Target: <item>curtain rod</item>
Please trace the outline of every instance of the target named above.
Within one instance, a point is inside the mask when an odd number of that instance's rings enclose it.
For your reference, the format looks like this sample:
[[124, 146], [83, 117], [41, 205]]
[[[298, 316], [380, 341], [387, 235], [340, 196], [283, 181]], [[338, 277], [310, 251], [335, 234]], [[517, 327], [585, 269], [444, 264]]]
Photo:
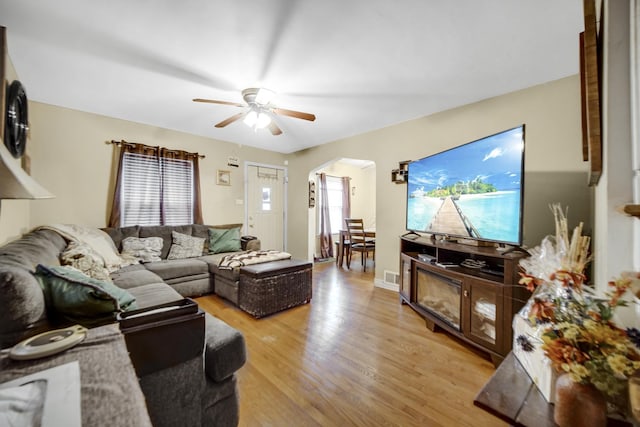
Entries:
[[[112, 141], [108, 141], [104, 142], [107, 144], [111, 144], [119, 146], [122, 145], [126, 145], [133, 146], [137, 144], [138, 143], [134, 143], [122, 140], [123, 141], [110, 140]], [[177, 153], [182, 150], [175, 150], [167, 149], [165, 148], [166, 151], [173, 153]], [[199, 158], [203, 159], [207, 156], [194, 153], [188, 153], [191, 154], [196, 154]], [[153, 146], [149, 146], [152, 147], [153, 149]]]
[[[328, 177], [337, 178], [344, 178], [341, 176], [337, 176], [326, 174], [324, 174]], [[321, 173], [316, 173], [316, 177], [317, 176], [321, 175]], [[350, 177], [346, 177], [350, 180], [353, 178]]]

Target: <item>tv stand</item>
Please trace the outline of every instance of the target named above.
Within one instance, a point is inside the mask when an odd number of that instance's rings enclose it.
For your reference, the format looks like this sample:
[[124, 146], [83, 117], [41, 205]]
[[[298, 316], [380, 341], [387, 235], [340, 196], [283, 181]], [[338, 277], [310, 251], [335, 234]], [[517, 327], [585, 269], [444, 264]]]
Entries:
[[[497, 367], [512, 348], [512, 319], [531, 295], [525, 287], [518, 284], [518, 262], [527, 253], [513, 251], [501, 252], [495, 247], [477, 247], [445, 241], [404, 235], [400, 237], [400, 302], [408, 305], [425, 320], [427, 327], [434, 332], [443, 331], [455, 336], [470, 345], [487, 353]], [[471, 268], [473, 263], [466, 262], [467, 268], [460, 263], [469, 259], [477, 261], [483, 268]], [[424, 261], [429, 258], [432, 262]]]

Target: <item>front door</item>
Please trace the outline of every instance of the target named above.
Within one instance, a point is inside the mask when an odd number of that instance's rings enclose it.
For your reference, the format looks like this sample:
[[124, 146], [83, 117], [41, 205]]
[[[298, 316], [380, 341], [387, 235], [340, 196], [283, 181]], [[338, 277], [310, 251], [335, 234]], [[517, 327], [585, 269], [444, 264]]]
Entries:
[[273, 249], [283, 251], [285, 247], [285, 180], [286, 170], [277, 166], [255, 165], [247, 164], [247, 205], [245, 222], [247, 226], [246, 234], [253, 235], [261, 239], [261, 248], [267, 250]]

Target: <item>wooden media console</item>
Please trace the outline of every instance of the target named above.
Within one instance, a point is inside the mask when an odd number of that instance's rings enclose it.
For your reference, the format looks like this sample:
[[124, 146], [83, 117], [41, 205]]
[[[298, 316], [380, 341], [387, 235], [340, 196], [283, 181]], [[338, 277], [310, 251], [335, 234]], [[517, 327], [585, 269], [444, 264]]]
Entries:
[[425, 319], [427, 327], [432, 331], [443, 330], [488, 354], [495, 366], [499, 365], [512, 348], [512, 319], [531, 295], [523, 286], [518, 284], [518, 261], [528, 254], [521, 252], [500, 253], [495, 247], [479, 247], [431, 239], [413, 234], [400, 237], [400, 299], [402, 304], [407, 304]]

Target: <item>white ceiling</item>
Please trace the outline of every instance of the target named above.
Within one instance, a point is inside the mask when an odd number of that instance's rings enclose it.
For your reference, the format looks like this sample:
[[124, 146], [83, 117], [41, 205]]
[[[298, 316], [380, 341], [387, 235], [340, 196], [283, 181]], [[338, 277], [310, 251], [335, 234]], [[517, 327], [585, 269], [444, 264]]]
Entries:
[[[288, 153], [347, 137], [578, 73], [578, 34], [583, 29], [581, 0], [267, 0], [95, 0], [0, 0], [0, 25], [7, 27], [9, 54], [30, 99], [41, 102], [186, 132], [211, 138]], [[239, 121], [219, 130], [212, 125], [240, 111], [239, 107], [191, 102], [196, 97], [242, 102], [241, 89], [256, 86], [266, 87], [278, 92], [277, 106], [316, 114], [316, 122], [278, 116], [276, 121], [285, 134], [273, 137], [267, 130], [255, 132]]]

